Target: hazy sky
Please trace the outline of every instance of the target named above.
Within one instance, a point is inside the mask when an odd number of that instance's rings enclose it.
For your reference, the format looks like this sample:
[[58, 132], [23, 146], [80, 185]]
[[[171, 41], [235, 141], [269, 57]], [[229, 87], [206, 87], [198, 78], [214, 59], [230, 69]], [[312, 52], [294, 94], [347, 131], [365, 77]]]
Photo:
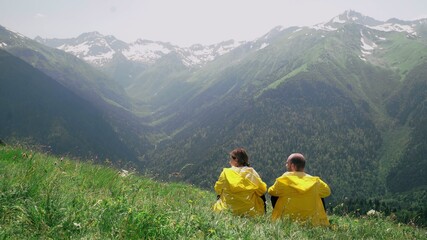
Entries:
[[188, 46], [195, 43], [212, 44], [231, 39], [238, 40], [252, 40], [263, 35], [276, 26], [309, 26], [328, 21], [346, 10], [354, 10], [368, 16], [384, 21], [394, 17], [403, 20], [413, 20], [427, 17], [427, 0], [0, 0], [0, 25], [31, 38], [38, 36], [49, 38], [72, 38], [86, 32], [97, 31], [105, 35], [112, 35], [126, 42], [134, 42], [137, 38], [168, 42], [181, 46]]

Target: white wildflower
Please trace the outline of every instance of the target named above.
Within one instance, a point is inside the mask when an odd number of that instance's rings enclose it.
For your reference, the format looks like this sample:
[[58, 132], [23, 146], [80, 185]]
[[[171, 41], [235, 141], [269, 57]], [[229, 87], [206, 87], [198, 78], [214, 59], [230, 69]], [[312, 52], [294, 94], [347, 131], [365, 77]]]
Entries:
[[368, 211], [367, 214], [369, 216], [379, 216], [380, 214], [381, 213], [373, 209], [372, 209]]
[[122, 169], [119, 174], [120, 174], [121, 177], [125, 177], [129, 176], [129, 171]]

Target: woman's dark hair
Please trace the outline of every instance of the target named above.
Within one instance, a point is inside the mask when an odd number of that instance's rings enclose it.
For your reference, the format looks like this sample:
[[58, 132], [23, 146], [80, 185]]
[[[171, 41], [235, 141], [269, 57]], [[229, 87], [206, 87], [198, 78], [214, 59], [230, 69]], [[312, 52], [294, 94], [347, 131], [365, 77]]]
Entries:
[[230, 152], [230, 154], [231, 156], [237, 158], [238, 165], [241, 166], [245, 166], [250, 167], [250, 165], [248, 161], [249, 159], [247, 154], [245, 150], [246, 149], [241, 148], [237, 148]]

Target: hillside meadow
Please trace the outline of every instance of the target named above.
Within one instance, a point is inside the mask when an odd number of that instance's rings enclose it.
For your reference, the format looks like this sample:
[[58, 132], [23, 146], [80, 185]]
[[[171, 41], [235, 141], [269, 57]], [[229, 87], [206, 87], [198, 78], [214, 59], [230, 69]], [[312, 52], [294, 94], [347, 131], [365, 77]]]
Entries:
[[266, 216], [253, 219], [233, 216], [229, 213], [215, 214], [210, 209], [216, 198], [214, 192], [200, 189], [194, 186], [178, 183], [169, 183], [154, 181], [148, 176], [142, 176], [133, 171], [98, 165], [86, 161], [64, 158], [60, 158], [19, 147], [0, 146], [0, 239], [427, 239], [427, 230], [394, 222], [390, 219], [378, 216], [355, 218], [348, 216], [330, 216], [332, 224], [329, 228], [307, 226], [286, 220], [274, 222], [270, 221], [271, 205]]

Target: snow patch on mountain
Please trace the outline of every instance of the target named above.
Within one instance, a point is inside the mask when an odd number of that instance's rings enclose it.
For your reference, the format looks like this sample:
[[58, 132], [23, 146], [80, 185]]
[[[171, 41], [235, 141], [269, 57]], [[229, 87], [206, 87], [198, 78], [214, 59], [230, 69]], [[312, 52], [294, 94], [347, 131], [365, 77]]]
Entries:
[[259, 50], [260, 50], [268, 46], [270, 44], [266, 43], [264, 43], [260, 46]]
[[337, 16], [331, 20], [333, 21], [331, 22], [336, 23], [345, 23], [345, 20], [341, 20], [340, 17], [341, 16]]
[[394, 31], [399, 32], [406, 32], [412, 35], [416, 36], [417, 34], [415, 30], [412, 26], [399, 24], [393, 23], [385, 23], [380, 25], [374, 26], [365, 26], [367, 27], [371, 29], [372, 29], [385, 32], [390, 32]]
[[120, 54], [130, 61], [146, 64], [153, 64], [161, 58], [171, 53], [176, 53], [181, 59], [182, 63], [188, 67], [196, 67], [201, 66], [229, 52], [245, 42], [236, 42], [232, 40], [213, 45], [205, 46], [198, 44], [193, 45], [187, 48], [183, 48], [166, 43], [139, 39], [132, 43], [126, 43], [116, 39], [112, 36], [104, 36], [96, 32], [92, 33], [85, 33], [74, 39], [66, 39], [62, 45], [57, 48], [70, 53], [92, 64], [99, 66], [103, 66], [112, 61], [115, 55]]
[[200, 45], [194, 49], [182, 49], [180, 52], [181, 57], [182, 55], [183, 63], [187, 66], [200, 65], [206, 62], [212, 61], [215, 57], [215, 52], [213, 48], [211, 47], [204, 47]]
[[366, 61], [366, 58], [367, 56], [372, 54], [373, 52], [378, 46], [376, 43], [370, 40], [366, 37], [364, 36], [362, 32], [361, 33], [361, 40], [360, 38], [361, 44], [361, 51], [362, 55], [358, 56], [364, 61]]
[[98, 65], [102, 65], [106, 63], [113, 58], [114, 54], [116, 53], [115, 50], [111, 48], [109, 43], [105, 39], [101, 38], [97, 38], [96, 41], [88, 39], [84, 39], [87, 40], [76, 45], [65, 44], [58, 47], [58, 49], [68, 52], [88, 62]]
[[233, 40], [213, 45], [205, 46], [198, 44], [191, 46], [188, 48], [181, 48], [177, 49], [178, 54], [182, 57], [182, 63], [188, 67], [195, 66], [202, 66], [208, 62], [212, 61], [218, 57], [228, 53], [242, 44], [244, 42], [237, 42]]
[[377, 49], [377, 45], [373, 42], [368, 42], [362, 35], [361, 39], [361, 43], [362, 43], [361, 47], [362, 49], [362, 53], [368, 54], [372, 54], [372, 52], [376, 47]]
[[293, 33], [296, 33], [302, 30], [303, 30], [303, 28], [299, 28], [295, 30], [294, 29]]
[[218, 49], [217, 52], [219, 55], [223, 55], [227, 53], [228, 53], [241, 45], [245, 43], [245, 41], [241, 41], [239, 42], [232, 40], [234, 41], [229, 41], [229, 43], [227, 44], [220, 44]]
[[27, 37], [21, 34], [22, 33], [14, 32], [16, 34], [15, 37], [16, 38], [27, 38]]
[[393, 32], [391, 31], [400, 32], [406, 32], [412, 36], [416, 36], [417, 34], [415, 30], [415, 23], [412, 23], [412, 25], [404, 24], [407, 22], [396, 19], [392, 19], [386, 22], [382, 22], [363, 15], [354, 11], [349, 10], [340, 15], [335, 17], [327, 23], [321, 23], [310, 27], [311, 29], [327, 31], [335, 31], [344, 24], [349, 23], [354, 23], [359, 24], [371, 29], [380, 31], [385, 32]]
[[86, 61], [94, 63], [98, 65], [102, 65], [110, 61], [107, 61], [113, 59], [113, 57], [115, 53], [114, 51], [108, 51], [110, 52], [103, 53], [96, 55], [88, 56], [83, 58], [86, 60]]
[[7, 44], [3, 42], [0, 42], [0, 48], [7, 47]]
[[335, 28], [327, 23], [321, 23], [310, 27], [312, 29], [318, 30], [329, 31], [335, 31], [339, 29]]
[[153, 63], [160, 58], [165, 55], [171, 52], [171, 49], [167, 48], [163, 45], [159, 43], [148, 41], [141, 40], [137, 40], [135, 43], [131, 43], [128, 48], [122, 51], [122, 53], [128, 60], [146, 63]]
[[301, 27], [299, 28], [298, 28], [291, 33], [293, 34], [289, 34], [291, 35], [287, 38], [290, 39], [294, 38], [294, 34], [303, 30], [303, 28]]

